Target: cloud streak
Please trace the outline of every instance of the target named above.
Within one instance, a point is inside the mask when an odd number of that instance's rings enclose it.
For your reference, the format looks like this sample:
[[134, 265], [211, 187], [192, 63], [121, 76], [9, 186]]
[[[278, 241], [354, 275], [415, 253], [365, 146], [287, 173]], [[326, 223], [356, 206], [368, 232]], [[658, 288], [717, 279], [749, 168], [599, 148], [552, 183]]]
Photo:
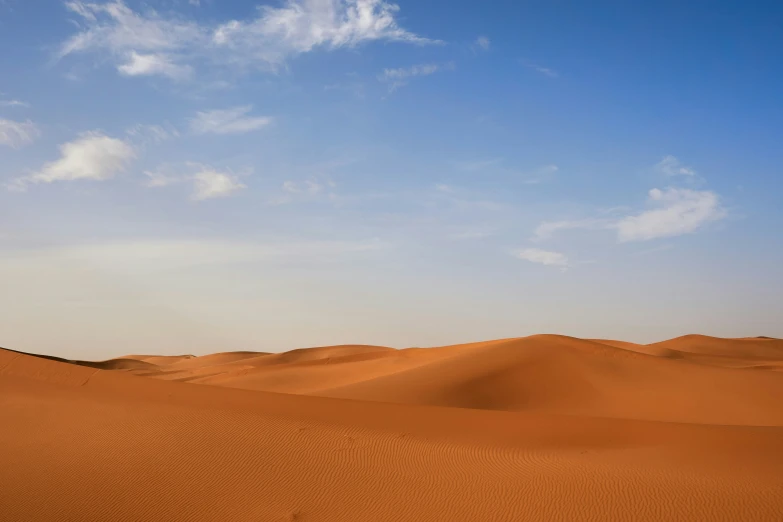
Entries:
[[550, 266], [558, 267], [564, 270], [569, 267], [569, 263], [568, 259], [564, 254], [557, 252], [544, 250], [536, 248], [526, 248], [515, 251], [515, 256], [519, 259], [534, 263]]
[[526, 60], [522, 60], [522, 65], [538, 73], [553, 79], [559, 77], [559, 74], [554, 70], [550, 68], [542, 66], [532, 62]]
[[0, 118], [0, 145], [4, 145], [13, 148], [18, 148], [34, 141], [40, 134], [38, 127], [31, 121], [29, 120], [23, 122]]
[[11, 100], [0, 100], [0, 107], [16, 107], [29, 108], [31, 104], [18, 100], [13, 99]]
[[611, 223], [610, 221], [598, 219], [584, 219], [580, 220], [567, 220], [543, 222], [535, 229], [533, 239], [539, 241], [552, 238], [555, 234], [562, 231], [579, 229], [584, 230], [593, 230], [607, 228]]
[[389, 92], [392, 92], [403, 86], [407, 85], [410, 79], [416, 77], [429, 76], [438, 72], [443, 71], [454, 70], [456, 66], [453, 61], [442, 64], [420, 64], [405, 68], [386, 68], [378, 77], [379, 81], [389, 84]]
[[269, 125], [273, 122], [273, 118], [266, 116], [249, 116], [252, 106], [248, 105], [222, 110], [215, 110], [198, 112], [194, 118], [190, 120], [190, 125], [191, 131], [197, 134], [240, 134], [258, 130]]

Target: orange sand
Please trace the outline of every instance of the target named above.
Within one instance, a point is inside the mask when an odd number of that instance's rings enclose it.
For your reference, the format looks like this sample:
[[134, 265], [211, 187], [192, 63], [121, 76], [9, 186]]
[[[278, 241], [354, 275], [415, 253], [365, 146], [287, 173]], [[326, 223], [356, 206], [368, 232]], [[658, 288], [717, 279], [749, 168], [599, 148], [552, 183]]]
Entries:
[[762, 338], [733, 339], [687, 336], [649, 345], [539, 334], [531, 337], [435, 348], [398, 350], [374, 346], [340, 346], [303, 349], [279, 354], [232, 352], [201, 356], [131, 355], [103, 362], [71, 361], [0, 350], [0, 521], [160, 520], [261, 521], [563, 521], [666, 520], [783, 521], [783, 340]]

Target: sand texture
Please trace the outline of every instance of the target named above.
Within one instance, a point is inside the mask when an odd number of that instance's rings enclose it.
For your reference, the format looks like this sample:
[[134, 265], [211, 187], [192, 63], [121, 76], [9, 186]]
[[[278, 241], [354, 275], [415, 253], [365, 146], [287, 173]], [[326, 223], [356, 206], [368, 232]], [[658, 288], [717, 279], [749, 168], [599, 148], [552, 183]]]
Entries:
[[393, 349], [379, 346], [350, 345], [310, 348], [281, 353], [237, 351], [201, 356], [129, 355], [103, 362], [73, 361], [0, 349], [0, 520], [5, 521], [636, 521], [783, 521], [783, 340], [764, 338], [724, 339], [693, 335], [649, 345], [548, 335], [432, 348]]

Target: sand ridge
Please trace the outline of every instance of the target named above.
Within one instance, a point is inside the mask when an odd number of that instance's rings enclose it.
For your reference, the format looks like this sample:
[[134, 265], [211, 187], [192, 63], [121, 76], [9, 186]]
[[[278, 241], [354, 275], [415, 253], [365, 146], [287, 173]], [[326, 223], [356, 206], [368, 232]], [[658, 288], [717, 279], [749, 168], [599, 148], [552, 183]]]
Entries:
[[[133, 371], [137, 375], [184, 382], [254, 390], [412, 404], [515, 411], [536, 411], [604, 417], [715, 424], [783, 425], [783, 410], [778, 405], [783, 393], [783, 380], [777, 372], [783, 364], [783, 343], [775, 340], [728, 340], [698, 336], [687, 336], [651, 346], [617, 341], [587, 340], [555, 335], [538, 335], [529, 337], [433, 348], [395, 349], [371, 346], [337, 346], [302, 349], [279, 354], [229, 352], [185, 359]], [[738, 345], [736, 352], [726, 352], [731, 343]], [[747, 373], [747, 369], [768, 370], [760, 373]]]
[[542, 335], [436, 348], [396, 349], [351, 345], [305, 349], [279, 354], [228, 352], [202, 356], [128, 356], [96, 363], [37, 356], [0, 349], [0, 425], [14, 427], [0, 432], [0, 520], [444, 520], [783, 520], [783, 415], [779, 412], [783, 389], [781, 341], [772, 339], [724, 339], [690, 336], [652, 345]]

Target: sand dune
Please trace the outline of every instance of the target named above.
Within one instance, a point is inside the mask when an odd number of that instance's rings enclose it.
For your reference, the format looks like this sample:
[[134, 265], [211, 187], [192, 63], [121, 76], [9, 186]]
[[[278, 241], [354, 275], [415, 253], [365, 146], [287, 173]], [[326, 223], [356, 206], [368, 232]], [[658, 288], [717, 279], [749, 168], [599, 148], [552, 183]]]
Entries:
[[136, 355], [92, 363], [0, 350], [0, 426], [0, 470], [0, 520], [213, 520], [218, 521], [489, 520], [712, 520], [783, 521], [783, 371], [783, 341], [772, 339], [721, 339], [691, 335], [651, 345], [542, 335], [429, 349], [347, 345], [296, 350], [280, 354], [228, 352], [202, 356]]

